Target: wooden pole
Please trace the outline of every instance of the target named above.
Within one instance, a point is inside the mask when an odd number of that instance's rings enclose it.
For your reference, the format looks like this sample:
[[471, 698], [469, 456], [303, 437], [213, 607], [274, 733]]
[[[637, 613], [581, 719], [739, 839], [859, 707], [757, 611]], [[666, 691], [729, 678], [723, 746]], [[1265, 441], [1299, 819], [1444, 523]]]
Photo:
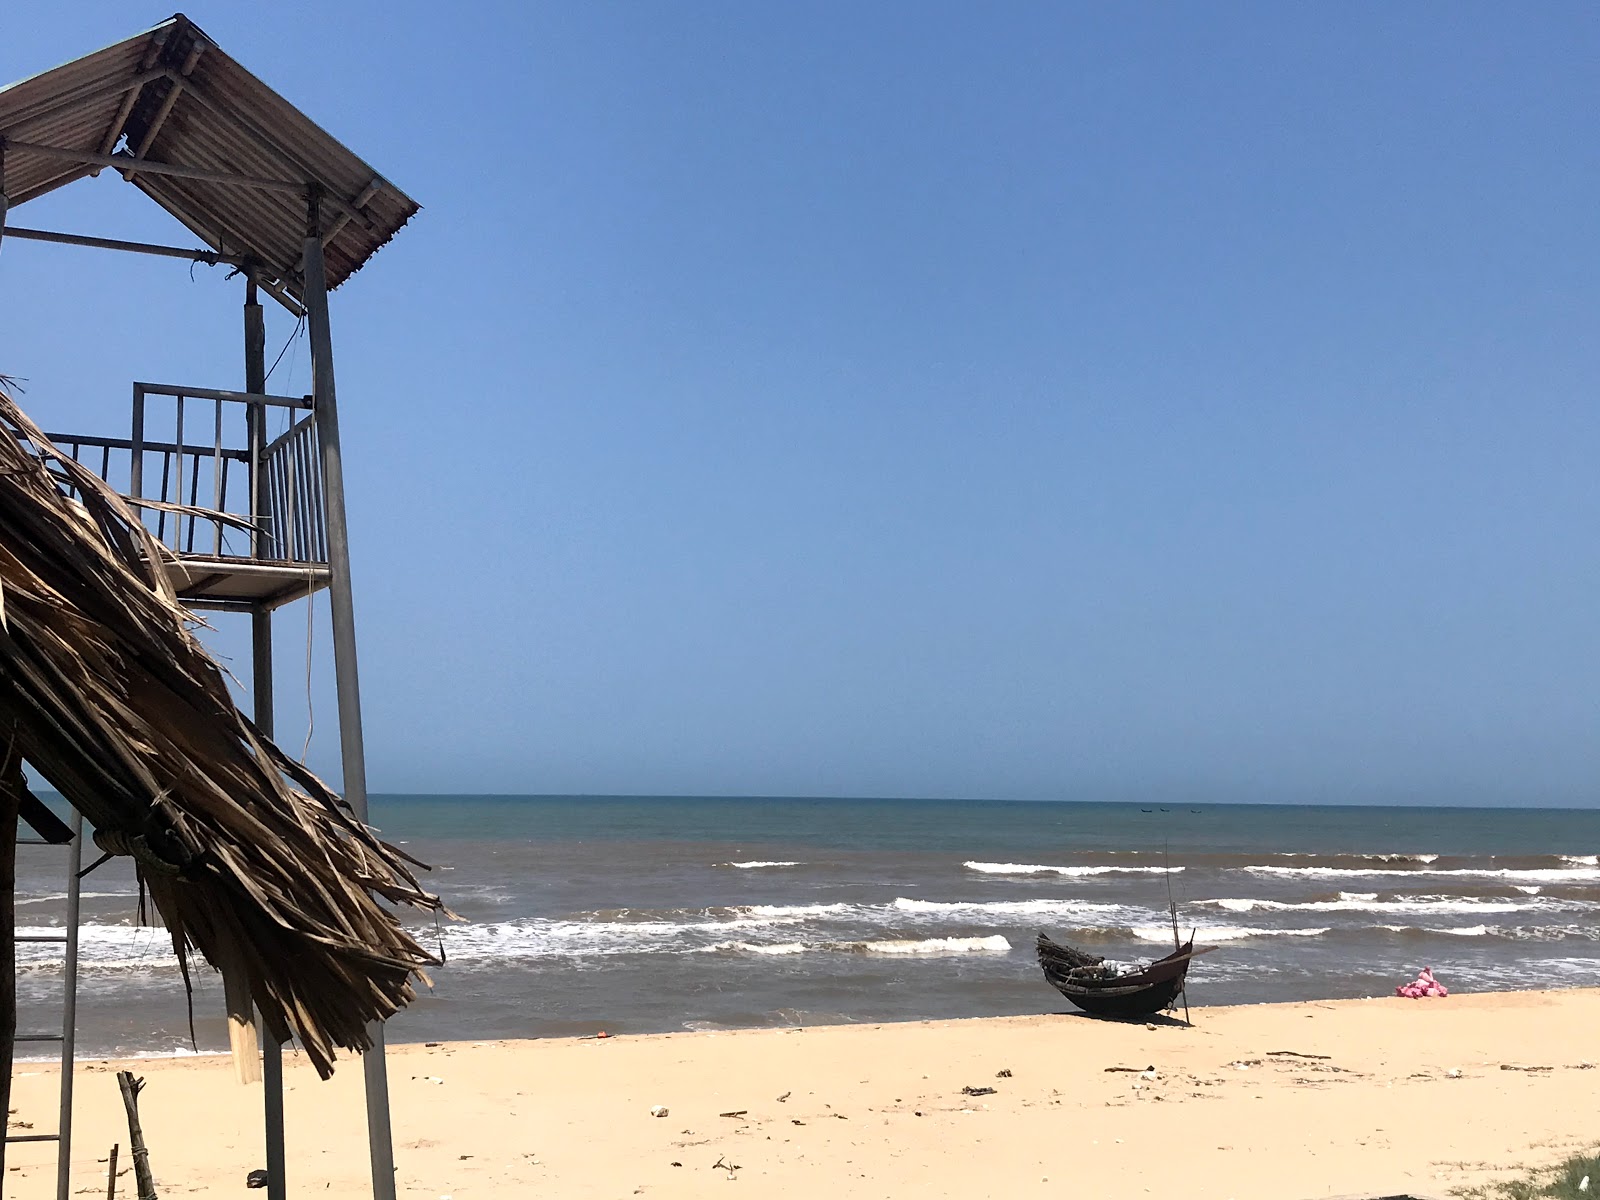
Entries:
[[133, 1160], [138, 1200], [158, 1200], [153, 1177], [148, 1160], [148, 1151], [145, 1145], [137, 1107], [137, 1096], [144, 1086], [144, 1080], [135, 1078], [131, 1071], [120, 1071], [117, 1078], [127, 1114], [130, 1136], [131, 1155]]
[[119, 1144], [114, 1143], [110, 1151], [109, 1158], [107, 1200], [115, 1200], [118, 1155], [119, 1151]]
[[[0, 1114], [9, 1114], [16, 1018], [15, 933], [15, 888], [18, 815], [25, 786], [21, 760], [14, 744], [8, 744], [0, 771], [0, 960], [0, 1038]], [[0, 1115], [0, 1181], [5, 1178], [5, 1133], [9, 1126], [8, 1116]]]

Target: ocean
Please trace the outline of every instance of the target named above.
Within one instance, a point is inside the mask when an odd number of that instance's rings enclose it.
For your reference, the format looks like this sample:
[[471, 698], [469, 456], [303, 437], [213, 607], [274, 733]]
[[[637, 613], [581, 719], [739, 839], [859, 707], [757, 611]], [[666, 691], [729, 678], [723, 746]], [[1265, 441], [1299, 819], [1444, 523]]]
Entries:
[[[405, 919], [447, 960], [417, 1003], [390, 1023], [391, 1041], [523, 1038], [1062, 1012], [1067, 1003], [1042, 980], [1031, 951], [1036, 930], [1121, 961], [1158, 957], [1172, 946], [1169, 887], [1182, 930], [1220, 948], [1194, 965], [1189, 1000], [1196, 1006], [1387, 994], [1425, 965], [1456, 992], [1597, 985], [1600, 978], [1600, 811], [1478, 808], [1126, 804], [892, 800], [438, 796], [374, 796], [372, 818], [385, 837], [435, 868], [426, 878], [461, 920]], [[114, 860], [85, 879], [79, 993], [80, 1057], [225, 1049], [220, 985], [207, 969], [197, 971], [192, 1038], [182, 979], [166, 933], [134, 924], [137, 894], [129, 864]], [[45, 937], [61, 927], [65, 854], [57, 848], [19, 850], [18, 932]], [[20, 1030], [47, 1032], [60, 1023], [61, 947], [38, 941], [18, 945]]]

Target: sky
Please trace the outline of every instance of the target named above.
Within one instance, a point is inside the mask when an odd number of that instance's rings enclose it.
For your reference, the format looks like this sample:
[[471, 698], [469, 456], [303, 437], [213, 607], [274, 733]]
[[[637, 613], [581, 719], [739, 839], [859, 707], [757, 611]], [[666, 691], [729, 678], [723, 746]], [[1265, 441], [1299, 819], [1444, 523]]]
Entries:
[[[230, 53], [421, 202], [423, 212], [333, 299], [371, 790], [378, 792], [635, 793], [1585, 805], [1600, 801], [1600, 342], [1597, 338], [1600, 12], [1589, 4], [585, 3], [197, 3], [187, 12]], [[48, 428], [119, 434], [134, 379], [239, 387], [241, 285], [223, 270], [11, 241], [0, 252], [0, 372], [27, 378], [24, 405]], [[325, 596], [277, 615], [279, 741], [313, 766], [339, 779]], [[167, 13], [65, 0], [0, 40], [0, 80], [17, 79], [135, 33]], [[12, 223], [193, 244], [182, 228], [111, 172], [13, 210]], [[274, 392], [308, 391], [308, 353], [284, 313], [268, 308]], [[244, 619], [221, 617], [209, 640], [248, 679]]]

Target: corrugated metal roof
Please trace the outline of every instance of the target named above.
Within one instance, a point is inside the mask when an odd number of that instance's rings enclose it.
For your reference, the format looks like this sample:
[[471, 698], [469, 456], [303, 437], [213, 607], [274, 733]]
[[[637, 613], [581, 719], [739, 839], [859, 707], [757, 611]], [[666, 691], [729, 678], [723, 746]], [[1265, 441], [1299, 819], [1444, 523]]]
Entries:
[[[223, 51], [181, 13], [146, 32], [0, 90], [0, 144], [5, 148], [0, 186], [14, 207], [103, 169], [101, 164], [84, 163], [27, 148], [31, 144], [89, 155], [107, 155], [321, 189], [327, 278], [334, 288], [357, 271], [419, 210], [416, 203]], [[308, 209], [303, 191], [257, 187], [208, 179], [138, 172], [130, 180], [218, 253], [254, 259], [297, 302], [301, 297], [300, 261]]]

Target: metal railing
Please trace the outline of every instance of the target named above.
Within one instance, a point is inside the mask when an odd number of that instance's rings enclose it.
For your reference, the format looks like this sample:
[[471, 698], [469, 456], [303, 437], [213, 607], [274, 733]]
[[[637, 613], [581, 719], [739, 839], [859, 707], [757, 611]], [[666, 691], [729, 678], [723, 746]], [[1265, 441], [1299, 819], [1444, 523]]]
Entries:
[[[145, 525], [158, 540], [178, 555], [303, 564], [326, 564], [328, 555], [317, 429], [310, 399], [136, 382], [133, 391], [132, 437], [118, 438], [71, 434], [49, 434], [56, 447], [99, 475], [142, 510]], [[268, 442], [269, 413], [288, 411], [289, 425], [281, 435]]]
[[264, 510], [261, 516], [263, 530], [274, 546], [275, 558], [296, 563], [327, 563], [328, 556], [324, 498], [317, 429], [314, 412], [306, 414], [265, 447], [263, 454]]

